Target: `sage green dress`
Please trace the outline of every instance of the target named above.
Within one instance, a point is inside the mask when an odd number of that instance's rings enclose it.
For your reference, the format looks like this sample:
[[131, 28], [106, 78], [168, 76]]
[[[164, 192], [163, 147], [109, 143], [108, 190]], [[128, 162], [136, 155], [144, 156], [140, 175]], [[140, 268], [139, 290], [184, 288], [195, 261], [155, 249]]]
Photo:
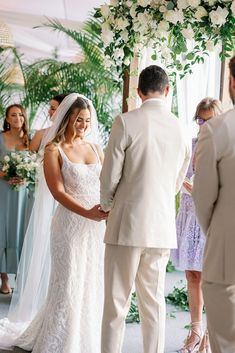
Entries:
[[[21, 186], [18, 191], [12, 190], [11, 188], [4, 179], [0, 177], [0, 272], [12, 273], [16, 274], [23, 243], [25, 230], [27, 226], [28, 218], [29, 218], [27, 205], [28, 201], [28, 191], [25, 186]], [[5, 146], [3, 137], [4, 133], [0, 133], [0, 160], [2, 160], [9, 151]]]

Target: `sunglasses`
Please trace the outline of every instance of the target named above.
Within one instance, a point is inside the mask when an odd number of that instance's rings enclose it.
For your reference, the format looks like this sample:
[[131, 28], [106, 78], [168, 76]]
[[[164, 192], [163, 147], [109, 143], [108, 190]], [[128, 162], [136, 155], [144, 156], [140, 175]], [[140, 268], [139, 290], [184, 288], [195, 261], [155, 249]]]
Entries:
[[204, 124], [206, 121], [210, 119], [211, 118], [204, 119], [199, 116], [196, 116], [195, 119], [196, 123], [200, 126]]

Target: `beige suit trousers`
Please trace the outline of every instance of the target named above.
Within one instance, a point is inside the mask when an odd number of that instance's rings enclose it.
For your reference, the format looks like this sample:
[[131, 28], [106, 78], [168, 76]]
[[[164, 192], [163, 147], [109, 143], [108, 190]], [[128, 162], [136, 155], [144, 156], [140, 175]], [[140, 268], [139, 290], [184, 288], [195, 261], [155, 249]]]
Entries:
[[105, 271], [104, 276], [105, 286], [105, 297], [102, 327], [102, 346], [101, 353], [121, 353], [125, 326], [125, 319], [128, 312], [131, 298], [131, 294], [134, 283], [136, 289], [143, 337], [144, 353], [164, 353], [165, 329], [165, 300], [164, 296], [165, 276], [165, 272], [170, 253], [170, 249], [145, 248], [106, 244], [105, 257]]
[[231, 285], [220, 284], [212, 282], [203, 281], [202, 286], [206, 310], [209, 335], [212, 353], [235, 353], [235, 284]]

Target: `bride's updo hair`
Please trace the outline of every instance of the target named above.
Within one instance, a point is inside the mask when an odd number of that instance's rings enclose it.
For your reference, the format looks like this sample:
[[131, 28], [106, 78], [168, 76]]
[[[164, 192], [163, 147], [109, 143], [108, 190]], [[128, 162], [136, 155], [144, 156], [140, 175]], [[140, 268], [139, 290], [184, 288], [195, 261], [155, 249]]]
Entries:
[[85, 99], [81, 97], [78, 97], [69, 108], [65, 115], [64, 116], [60, 124], [57, 132], [56, 135], [52, 141], [52, 143], [56, 143], [57, 144], [65, 140], [65, 134], [69, 121], [70, 117], [76, 108], [77, 110], [78, 108], [78, 115], [81, 110], [88, 109], [90, 112], [90, 116], [91, 114], [91, 107], [88, 101]]

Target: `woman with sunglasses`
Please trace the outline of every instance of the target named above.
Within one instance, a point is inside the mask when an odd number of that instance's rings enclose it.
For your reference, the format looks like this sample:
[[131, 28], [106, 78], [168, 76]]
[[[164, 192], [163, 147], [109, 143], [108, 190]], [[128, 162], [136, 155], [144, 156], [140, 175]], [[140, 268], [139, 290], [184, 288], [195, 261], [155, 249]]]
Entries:
[[[202, 324], [203, 300], [201, 285], [202, 262], [204, 249], [205, 239], [204, 235], [196, 219], [195, 210], [191, 194], [193, 185], [194, 167], [195, 154], [197, 143], [197, 138], [193, 138], [192, 143], [192, 156], [185, 182], [183, 184], [180, 206], [176, 222], [177, 230], [178, 249], [172, 250], [171, 257], [174, 265], [177, 269], [185, 271], [187, 281], [188, 297], [191, 320], [191, 328], [182, 348], [177, 352], [184, 353], [204, 353], [209, 352], [209, 344], [207, 332], [204, 335]], [[221, 102], [211, 98], [205, 98], [198, 104], [194, 118], [199, 127], [199, 133], [202, 125], [208, 120], [222, 113]]]

